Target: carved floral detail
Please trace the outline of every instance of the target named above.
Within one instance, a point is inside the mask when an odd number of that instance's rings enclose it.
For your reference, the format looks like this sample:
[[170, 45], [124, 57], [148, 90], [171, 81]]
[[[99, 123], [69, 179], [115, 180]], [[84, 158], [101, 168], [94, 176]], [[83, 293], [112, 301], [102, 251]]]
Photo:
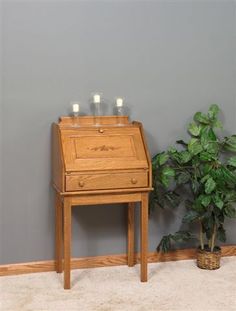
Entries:
[[116, 150], [121, 148], [117, 147], [111, 146], [102, 145], [100, 146], [95, 147], [91, 148], [87, 148], [94, 151], [111, 151]]

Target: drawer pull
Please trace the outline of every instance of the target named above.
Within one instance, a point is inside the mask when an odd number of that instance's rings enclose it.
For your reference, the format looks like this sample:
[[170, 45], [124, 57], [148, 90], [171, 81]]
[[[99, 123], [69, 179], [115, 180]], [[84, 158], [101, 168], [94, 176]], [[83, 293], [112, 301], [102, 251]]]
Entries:
[[100, 132], [98, 133], [103, 133], [104, 131], [104, 130], [100, 128], [98, 131]]
[[137, 184], [137, 179], [133, 178], [131, 180], [132, 185], [133, 184]]
[[84, 182], [83, 181], [79, 181], [79, 185], [80, 187], [84, 187]]

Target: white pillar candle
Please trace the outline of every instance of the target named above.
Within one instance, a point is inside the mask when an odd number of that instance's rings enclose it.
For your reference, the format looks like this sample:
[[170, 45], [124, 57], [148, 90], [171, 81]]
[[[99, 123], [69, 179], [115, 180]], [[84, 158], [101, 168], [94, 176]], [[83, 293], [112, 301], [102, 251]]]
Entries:
[[78, 113], [79, 111], [79, 104], [77, 103], [73, 103], [73, 111], [74, 113]]
[[95, 103], [100, 103], [100, 95], [99, 94], [95, 94], [93, 97], [94, 104]]
[[118, 107], [122, 107], [123, 105], [123, 99], [121, 98], [117, 98], [116, 101], [116, 106]]

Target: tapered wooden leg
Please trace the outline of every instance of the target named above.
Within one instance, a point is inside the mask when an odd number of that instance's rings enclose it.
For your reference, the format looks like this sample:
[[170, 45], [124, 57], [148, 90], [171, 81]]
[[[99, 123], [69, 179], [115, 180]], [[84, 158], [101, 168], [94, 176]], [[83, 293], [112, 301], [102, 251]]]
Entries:
[[148, 242], [148, 194], [143, 192], [142, 197], [140, 219], [141, 228], [140, 233], [141, 231], [141, 252], [140, 256], [141, 268], [141, 282], [146, 282], [147, 280], [147, 262]]
[[63, 249], [62, 240], [62, 203], [60, 195], [56, 192], [55, 195], [55, 259], [56, 271], [57, 273], [61, 273], [62, 271], [62, 247]]
[[70, 280], [71, 260], [71, 203], [69, 198], [64, 198], [64, 217], [63, 215], [64, 223], [64, 289], [70, 289], [71, 285], [70, 284]]
[[134, 217], [135, 207], [135, 203], [131, 202], [133, 203], [128, 203], [128, 266], [130, 267], [134, 266]]

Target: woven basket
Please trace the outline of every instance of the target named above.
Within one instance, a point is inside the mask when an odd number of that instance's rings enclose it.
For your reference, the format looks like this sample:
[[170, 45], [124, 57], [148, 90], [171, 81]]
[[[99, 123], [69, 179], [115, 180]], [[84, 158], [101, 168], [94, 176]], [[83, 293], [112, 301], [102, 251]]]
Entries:
[[197, 253], [197, 266], [202, 269], [212, 270], [219, 269], [220, 267], [221, 249], [217, 247], [213, 252], [211, 252], [208, 250], [202, 250], [198, 248]]

